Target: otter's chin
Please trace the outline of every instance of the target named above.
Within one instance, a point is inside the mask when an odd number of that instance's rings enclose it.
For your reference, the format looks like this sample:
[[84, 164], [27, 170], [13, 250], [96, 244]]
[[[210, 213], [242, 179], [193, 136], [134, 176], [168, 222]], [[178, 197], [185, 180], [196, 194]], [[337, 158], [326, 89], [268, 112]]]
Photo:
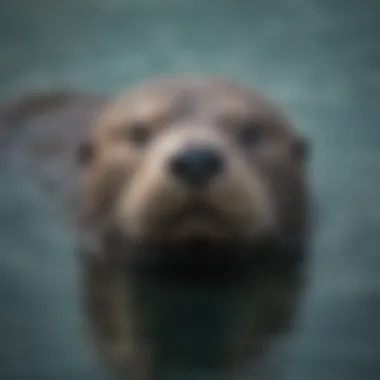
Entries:
[[125, 231], [130, 240], [143, 243], [188, 244], [201, 241], [219, 245], [233, 241], [250, 241], [268, 233], [272, 228], [270, 224], [258, 217], [255, 213], [250, 210], [245, 210], [245, 212], [233, 213], [227, 211], [223, 208], [204, 202], [187, 201], [170, 209], [163, 208], [155, 212], [140, 212], [137, 217], [132, 218], [130, 214], [127, 219], [119, 219], [119, 223], [120, 229]]
[[[262, 268], [262, 264], [270, 261], [277, 256], [280, 241], [274, 228], [265, 226], [252, 216], [230, 215], [216, 208], [198, 205], [198, 207], [184, 207], [176, 208], [175, 212], [162, 214], [158, 217], [150, 214], [148, 218], [134, 220], [138, 228], [120, 228], [124, 224], [119, 224], [116, 233], [118, 237], [113, 247], [117, 246], [123, 261], [126, 260], [129, 268], [134, 268], [158, 275], [162, 275], [166, 278], [207, 278], [238, 276], [253, 270]], [[249, 229], [243, 227], [247, 225], [247, 217], [250, 222]]]
[[254, 240], [224, 239], [220, 240], [195, 235], [180, 241], [161, 241], [140, 243], [134, 247], [134, 254], [133, 267], [140, 272], [147, 273], [164, 279], [205, 281], [218, 279], [243, 279], [244, 275], [256, 269], [262, 268], [262, 264], [273, 254], [273, 249], [267, 240]]
[[[160, 202], [159, 207], [153, 208], [147, 207], [145, 203], [138, 208], [127, 207], [131, 212], [121, 212], [115, 214], [119, 230], [124, 237], [125, 244], [124, 255], [127, 260], [132, 266], [147, 269], [159, 269], [158, 272], [184, 277], [202, 274], [207, 277], [216, 274], [231, 274], [248, 268], [250, 263], [258, 261], [259, 256], [269, 255], [268, 235], [272, 235], [272, 224], [252, 207], [237, 211], [203, 198], [188, 197], [180, 202], [174, 198], [173, 202]], [[271, 239], [271, 243], [276, 239]]]

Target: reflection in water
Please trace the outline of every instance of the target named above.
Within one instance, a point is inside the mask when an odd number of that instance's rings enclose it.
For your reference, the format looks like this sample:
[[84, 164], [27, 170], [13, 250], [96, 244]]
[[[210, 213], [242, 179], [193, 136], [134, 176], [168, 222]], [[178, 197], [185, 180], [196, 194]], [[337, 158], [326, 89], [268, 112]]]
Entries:
[[[117, 318], [111, 322], [119, 321], [118, 333], [117, 349], [122, 358], [123, 365], [128, 367], [127, 373], [133, 371], [132, 379], [142, 380], [199, 378], [234, 379], [245, 372], [246, 367], [257, 360], [274, 338], [290, 330], [296, 314], [297, 306], [303, 283], [303, 272], [296, 270], [280, 273], [268, 270], [262, 270], [248, 276], [242, 276], [239, 281], [229, 282], [189, 282], [161, 279], [139, 273], [122, 276], [124, 283], [122, 295], [120, 281], [114, 288], [114, 302], [118, 302]], [[98, 305], [103, 314], [108, 305]], [[120, 306], [122, 297], [126, 301], [122, 310]]]

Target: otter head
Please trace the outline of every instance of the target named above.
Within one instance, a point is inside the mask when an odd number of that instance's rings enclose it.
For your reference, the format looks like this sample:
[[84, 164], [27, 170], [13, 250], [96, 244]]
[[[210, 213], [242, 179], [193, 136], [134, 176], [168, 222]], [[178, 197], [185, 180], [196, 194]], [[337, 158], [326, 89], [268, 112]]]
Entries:
[[303, 169], [305, 146], [276, 107], [260, 95], [240, 86], [226, 81], [194, 78], [157, 80], [140, 86], [111, 102], [104, 112], [88, 143], [81, 147], [81, 158], [85, 163], [86, 210], [88, 220], [105, 235], [111, 230], [127, 246], [191, 244], [199, 242], [210, 244], [254, 244], [265, 236], [302, 235], [304, 207], [303, 202]]

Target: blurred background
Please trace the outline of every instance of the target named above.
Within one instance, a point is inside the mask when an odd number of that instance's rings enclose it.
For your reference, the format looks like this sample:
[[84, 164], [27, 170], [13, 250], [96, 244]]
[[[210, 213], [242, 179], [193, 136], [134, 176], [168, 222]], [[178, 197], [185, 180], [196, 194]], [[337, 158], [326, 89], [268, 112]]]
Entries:
[[[380, 121], [379, 115], [380, 85], [380, 1], [373, 0], [125, 0], [1, 0], [0, 5], [0, 97], [4, 100], [41, 89], [69, 88], [112, 94], [151, 76], [178, 73], [197, 73], [227, 76], [259, 88], [283, 106], [301, 132], [313, 140], [311, 179], [318, 200], [319, 220], [313, 246], [312, 280], [300, 326], [282, 348], [283, 378], [295, 380], [378, 380], [380, 376]], [[0, 380], [104, 379], [80, 337], [80, 316], [77, 306], [73, 242], [58, 218], [59, 206], [42, 195], [30, 177], [0, 175]]]

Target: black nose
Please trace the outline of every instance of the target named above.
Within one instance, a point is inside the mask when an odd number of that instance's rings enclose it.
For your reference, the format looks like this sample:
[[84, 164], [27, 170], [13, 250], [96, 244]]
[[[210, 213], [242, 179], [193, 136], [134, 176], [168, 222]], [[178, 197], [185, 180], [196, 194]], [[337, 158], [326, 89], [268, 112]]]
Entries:
[[209, 180], [223, 170], [224, 162], [222, 155], [216, 150], [206, 147], [199, 147], [197, 148], [192, 148], [184, 151], [173, 157], [170, 163], [170, 170], [176, 177], [189, 184], [199, 186], [204, 185]]

